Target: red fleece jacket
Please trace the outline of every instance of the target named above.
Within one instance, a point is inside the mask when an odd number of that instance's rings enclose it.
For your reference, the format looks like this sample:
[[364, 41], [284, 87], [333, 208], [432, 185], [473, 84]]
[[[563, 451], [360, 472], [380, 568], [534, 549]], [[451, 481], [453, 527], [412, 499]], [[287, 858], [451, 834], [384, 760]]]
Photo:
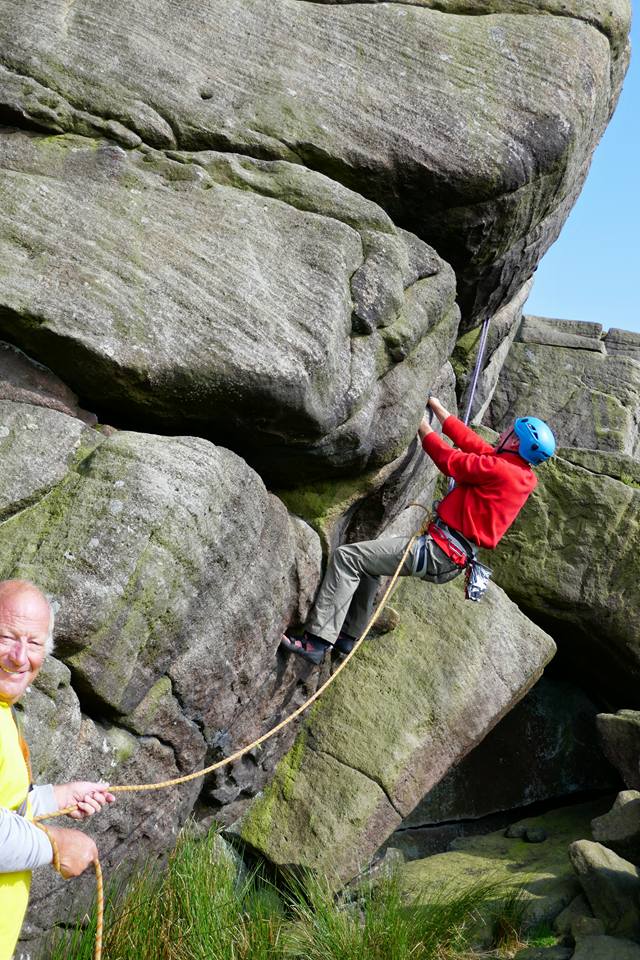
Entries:
[[441, 472], [455, 480], [457, 486], [439, 503], [438, 514], [444, 522], [481, 547], [494, 548], [514, 520], [537, 483], [535, 475], [528, 463], [514, 452], [496, 453], [492, 447], [454, 416], [449, 416], [442, 425], [443, 432], [461, 449], [455, 450], [439, 435], [433, 432], [424, 437], [422, 446]]

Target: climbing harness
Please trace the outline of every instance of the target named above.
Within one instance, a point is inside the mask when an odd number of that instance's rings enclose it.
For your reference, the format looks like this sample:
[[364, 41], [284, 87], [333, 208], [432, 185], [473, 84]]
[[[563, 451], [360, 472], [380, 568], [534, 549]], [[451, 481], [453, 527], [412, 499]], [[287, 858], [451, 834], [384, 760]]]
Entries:
[[[110, 793], [122, 793], [145, 792], [164, 789], [183, 784], [206, 776], [213, 772], [231, 764], [273, 737], [308, 709], [326, 690], [346, 667], [374, 626], [393, 591], [407, 558], [417, 539], [427, 533], [431, 520], [430, 515], [409, 540], [395, 571], [390, 580], [381, 599], [360, 636], [356, 641], [351, 652], [347, 654], [329, 678], [302, 704], [270, 730], [234, 753], [200, 770], [178, 777], [159, 782], [128, 785], [109, 785]], [[104, 919], [104, 903], [103, 880], [100, 862], [96, 858], [94, 865], [96, 876], [96, 932], [94, 952], [94, 960], [102, 960], [102, 950]], [[54, 868], [60, 873], [59, 852], [54, 838], [41, 822], [69, 814], [78, 808], [76, 804], [55, 812], [36, 817], [33, 822], [47, 833], [52, 847]], [[468, 423], [488, 334], [489, 320], [484, 320], [478, 355], [464, 423]], [[478, 568], [483, 566], [475, 561]], [[474, 596], [469, 599], [480, 599]]]
[[[492, 570], [477, 559], [477, 546], [458, 531], [450, 528], [437, 514], [433, 524], [436, 534], [447, 540], [454, 562], [465, 569], [465, 598], [470, 601], [479, 602], [486, 592], [491, 576]], [[438, 506], [436, 502], [434, 509]]]

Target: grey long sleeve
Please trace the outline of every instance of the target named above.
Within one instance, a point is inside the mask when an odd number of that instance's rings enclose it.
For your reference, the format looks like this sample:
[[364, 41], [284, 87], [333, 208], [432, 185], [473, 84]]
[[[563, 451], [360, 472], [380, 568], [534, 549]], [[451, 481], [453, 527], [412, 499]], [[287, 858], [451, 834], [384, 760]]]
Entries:
[[38, 816], [55, 812], [59, 809], [52, 784], [33, 786], [29, 794], [30, 803], [33, 815]]
[[[52, 850], [50, 842], [45, 833], [23, 817], [12, 811], [0, 807], [0, 873], [9, 873], [34, 869], [52, 862]], [[58, 809], [51, 784], [38, 787], [34, 787], [30, 794], [32, 810], [35, 815], [53, 812]]]

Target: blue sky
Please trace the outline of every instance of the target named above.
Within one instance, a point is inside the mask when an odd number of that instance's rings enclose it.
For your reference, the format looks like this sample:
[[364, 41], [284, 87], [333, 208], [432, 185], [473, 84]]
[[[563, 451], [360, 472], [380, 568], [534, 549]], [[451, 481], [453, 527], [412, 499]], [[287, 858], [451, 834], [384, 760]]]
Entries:
[[525, 312], [544, 316], [601, 322], [605, 328], [616, 327], [640, 331], [640, 0], [633, 0], [634, 21], [632, 31], [633, 56], [617, 109], [595, 153], [590, 172], [582, 192], [558, 239], [542, 260], [535, 277], [534, 288], [525, 307]]

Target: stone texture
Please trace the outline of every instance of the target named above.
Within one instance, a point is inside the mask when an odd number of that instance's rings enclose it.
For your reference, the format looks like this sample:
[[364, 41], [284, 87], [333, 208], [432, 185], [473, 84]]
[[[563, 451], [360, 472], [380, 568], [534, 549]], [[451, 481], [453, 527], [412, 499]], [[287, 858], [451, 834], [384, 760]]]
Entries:
[[[416, 440], [410, 447], [394, 471], [390, 473], [381, 487], [359, 503], [350, 518], [345, 532], [346, 539], [350, 542], [368, 539], [381, 535], [411, 535], [422, 526], [433, 507], [434, 500], [438, 495], [438, 484], [444, 479], [429, 457], [425, 456], [420, 443]], [[455, 390], [455, 376], [451, 364], [447, 362], [435, 380], [430, 384], [425, 397], [432, 394], [438, 397], [447, 409], [455, 413], [457, 409]]]
[[[106, 439], [73, 467], [52, 493], [5, 521], [0, 531], [0, 565], [2, 576], [25, 575], [46, 589], [63, 605], [57, 622], [58, 648], [74, 671], [74, 684], [95, 703], [122, 713], [130, 713], [162, 675], [169, 673], [185, 708], [206, 727], [218, 728], [227, 717], [231, 683], [236, 679], [241, 652], [242, 668], [255, 685], [262, 672], [259, 666], [268, 650], [273, 653], [295, 591], [294, 541], [286, 511], [239, 458], [228, 451], [194, 438], [166, 438], [123, 432]], [[29, 451], [29, 437], [22, 454]]]
[[569, 682], [543, 677], [521, 702], [515, 706], [470, 754], [451, 770], [422, 800], [402, 825], [402, 829], [433, 825], [443, 821], [474, 819], [544, 800], [550, 800], [575, 793], [616, 787], [617, 777], [598, 748], [595, 722], [598, 709], [583, 692]]
[[601, 324], [590, 322], [556, 319], [527, 315], [523, 319], [517, 332], [519, 342], [542, 345], [567, 347], [578, 350], [584, 350], [604, 354], [606, 350], [602, 339], [603, 329]]
[[[0, 400], [3, 466], [0, 533], [0, 577], [27, 577], [44, 589], [57, 605], [56, 660], [49, 663], [34, 693], [24, 700], [26, 731], [33, 750], [35, 780], [103, 777], [126, 783], [157, 782], [223, 757], [270, 728], [311, 694], [319, 677], [304, 664], [275, 657], [282, 627], [296, 614], [303, 616], [320, 576], [320, 544], [315, 534], [287, 512], [240, 457], [201, 439], [116, 432], [106, 436], [57, 410]], [[169, 849], [204, 785], [200, 782], [158, 798], [146, 793], [129, 796], [96, 820], [95, 829], [108, 869], [123, 859], [152, 858]], [[293, 727], [206, 781], [205, 795], [221, 820], [236, 816], [267, 779], [296, 734]], [[40, 879], [25, 935], [34, 936], [49, 924], [68, 919], [68, 891], [48, 873]]]
[[485, 418], [486, 423], [501, 432], [516, 416], [535, 415], [547, 420], [554, 430], [560, 445], [603, 450], [640, 457], [640, 363], [630, 355], [620, 352], [607, 354], [600, 325], [532, 317], [525, 317], [502, 370]]
[[191, 0], [178, 6], [163, 0], [150, 19], [144, 2], [80, 0], [70, 10], [64, 0], [3, 0], [0, 9], [0, 39], [4, 52], [1, 99], [4, 115], [44, 129], [111, 136], [128, 148], [144, 142], [158, 148], [224, 149], [269, 159], [294, 159], [338, 179], [384, 206], [396, 222], [425, 236], [457, 267], [462, 304], [469, 319], [502, 307], [528, 278], [561, 227], [581, 188], [592, 154], [614, 106], [628, 59], [629, 4], [623, 0], [612, 3], [510, 2], [432, 4], [330, 4], [272, 0]]
[[[627, 787], [634, 790], [640, 790], [640, 711], [623, 709], [614, 714], [600, 714], [597, 718], [597, 728], [604, 753], [621, 775]], [[640, 479], [640, 466], [638, 472]]]
[[640, 791], [630, 790], [619, 793], [612, 808], [608, 813], [592, 822], [592, 830], [594, 839], [624, 858], [636, 864], [640, 864]]
[[558, 456], [538, 470], [539, 485], [490, 560], [495, 579], [518, 604], [557, 637], [562, 658], [574, 681], [587, 684], [602, 701], [636, 703], [640, 670], [640, 609], [637, 602], [640, 562], [640, 466], [629, 458], [563, 448]]
[[602, 920], [595, 917], [580, 916], [574, 919], [571, 928], [571, 933], [576, 943], [583, 939], [595, 936], [605, 935], [605, 926]]
[[49, 365], [112, 421], [170, 432], [193, 432], [213, 437], [240, 452], [270, 480], [289, 486], [305, 477], [372, 469], [399, 457], [413, 437], [428, 387], [437, 378], [452, 349], [458, 325], [453, 272], [422, 241], [396, 229], [380, 208], [325, 177], [286, 162], [270, 163], [210, 152], [196, 154], [126, 151], [110, 143], [73, 136], [45, 138], [14, 131], [0, 138], [0, 249], [0, 332]]
[[80, 460], [101, 441], [101, 436], [79, 420], [58, 411], [0, 399], [0, 455], [3, 467], [0, 473], [0, 522], [37, 502], [63, 481], [71, 464], [76, 460]]
[[505, 838], [502, 830], [482, 836], [454, 840], [451, 851], [407, 864], [400, 872], [400, 879], [409, 896], [420, 896], [428, 893], [429, 889], [452, 885], [457, 889], [466, 883], [470, 884], [489, 877], [506, 887], [523, 888], [526, 905], [524, 915], [528, 925], [543, 921], [550, 923], [581, 891], [568, 857], [568, 843], [589, 834], [589, 823], [595, 813], [604, 809], [601, 802], [592, 802], [574, 807], [565, 807], [521, 822], [526, 828], [543, 827], [550, 837], [544, 844], [529, 844], [522, 840]]
[[11, 345], [0, 341], [0, 400], [8, 400], [42, 406], [59, 411], [73, 417], [77, 417], [92, 425], [96, 422], [95, 416], [81, 409], [78, 405], [77, 398], [73, 393], [58, 377], [45, 367], [26, 356], [23, 352]]
[[573, 955], [573, 960], [640, 960], [640, 945], [630, 940], [605, 936], [593, 936], [584, 939], [576, 945], [576, 949]]
[[620, 354], [625, 355], [640, 361], [640, 333], [618, 328], [611, 328], [607, 333], [604, 339], [607, 353], [611, 355]]
[[602, 845], [588, 840], [577, 840], [569, 846], [569, 855], [585, 895], [596, 917], [604, 922], [607, 933], [617, 936], [626, 936], [636, 939], [640, 936], [640, 875], [638, 868]]
[[[323, 551], [327, 555], [342, 543], [373, 539], [383, 533], [387, 535], [411, 535], [421, 526], [432, 507], [437, 481], [442, 476], [415, 437], [401, 457], [381, 469], [342, 480], [316, 481], [312, 483], [276, 491], [290, 511], [304, 519], [320, 537]], [[439, 397], [448, 410], [457, 411], [454, 387], [455, 378], [450, 364], [446, 363], [441, 373], [425, 392]]]
[[583, 894], [578, 894], [553, 921], [553, 930], [560, 935], [565, 936], [570, 934], [575, 921], [582, 918], [593, 918], [593, 913], [588, 903]]
[[263, 796], [253, 803], [237, 830], [244, 841], [278, 865], [315, 867], [339, 881], [352, 878], [433, 785], [492, 728], [537, 679], [555, 650], [553, 640], [524, 618], [497, 587], [491, 589], [480, 607], [465, 602], [459, 581], [440, 588], [405, 579], [393, 601], [401, 616], [399, 627], [381, 640], [370, 640], [315, 707], [288, 755], [282, 760]]
[[573, 953], [573, 949], [561, 946], [552, 946], [550, 947], [529, 947], [515, 954], [514, 960], [571, 960]]

